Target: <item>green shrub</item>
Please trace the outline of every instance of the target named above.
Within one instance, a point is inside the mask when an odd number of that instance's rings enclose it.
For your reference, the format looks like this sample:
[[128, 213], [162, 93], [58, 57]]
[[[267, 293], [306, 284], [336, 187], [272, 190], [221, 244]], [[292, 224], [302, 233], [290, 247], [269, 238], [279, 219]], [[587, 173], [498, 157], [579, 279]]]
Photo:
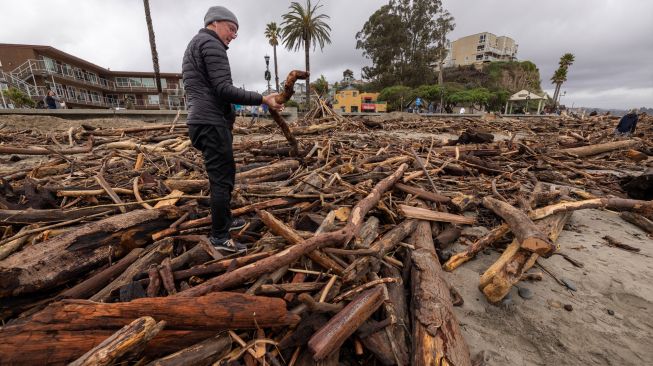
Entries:
[[34, 108], [36, 104], [30, 97], [18, 89], [12, 87], [3, 93], [5, 94], [16, 108], [26, 108], [24, 107]]

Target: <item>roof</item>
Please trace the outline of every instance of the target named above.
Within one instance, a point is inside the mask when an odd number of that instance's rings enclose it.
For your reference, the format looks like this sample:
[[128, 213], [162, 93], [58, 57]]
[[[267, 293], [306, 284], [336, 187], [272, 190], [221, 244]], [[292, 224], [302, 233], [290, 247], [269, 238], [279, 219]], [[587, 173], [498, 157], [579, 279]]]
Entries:
[[509, 99], [511, 101], [533, 100], [539, 100], [546, 99], [546, 96], [540, 96], [529, 91], [524, 89], [512, 95]]
[[[0, 43], [0, 47], [15, 48], [24, 48], [33, 49], [48, 54], [54, 55], [72, 60], [77, 63], [98, 72], [115, 75], [136, 76], [140, 76], [145, 74], [152, 75], [154, 71], [113, 71], [90, 62], [50, 46], [23, 44], [18, 44]], [[163, 77], [181, 77], [181, 73], [159, 73]]]

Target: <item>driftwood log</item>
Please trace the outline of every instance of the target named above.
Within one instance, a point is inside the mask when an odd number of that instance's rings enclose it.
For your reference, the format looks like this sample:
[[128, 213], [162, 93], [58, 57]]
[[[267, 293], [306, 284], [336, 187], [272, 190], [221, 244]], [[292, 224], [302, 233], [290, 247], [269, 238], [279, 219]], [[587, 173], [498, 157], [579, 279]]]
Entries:
[[[276, 98], [276, 103], [283, 104], [289, 100], [294, 93], [294, 85], [297, 79], [304, 80], [309, 77], [310, 73], [308, 72], [297, 70], [293, 70], [289, 74], [284, 83], [284, 89]], [[288, 141], [291, 147], [291, 156], [299, 156], [299, 145], [296, 139], [290, 130], [290, 129], [280, 113], [274, 110], [270, 110], [271, 116], [277, 124]]]

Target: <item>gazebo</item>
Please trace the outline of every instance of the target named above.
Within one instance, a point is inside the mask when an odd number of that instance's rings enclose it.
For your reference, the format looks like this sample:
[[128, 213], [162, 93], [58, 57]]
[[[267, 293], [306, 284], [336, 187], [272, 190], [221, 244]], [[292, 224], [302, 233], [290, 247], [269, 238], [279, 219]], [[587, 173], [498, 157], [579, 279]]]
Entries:
[[541, 111], [543, 103], [546, 99], [546, 95], [542, 96], [533, 93], [526, 90], [521, 90], [510, 97], [506, 104], [504, 114], [512, 114], [513, 104], [516, 102], [526, 101], [526, 107], [528, 107], [529, 101], [533, 100], [537, 100], [538, 102], [537, 114], [539, 114]]

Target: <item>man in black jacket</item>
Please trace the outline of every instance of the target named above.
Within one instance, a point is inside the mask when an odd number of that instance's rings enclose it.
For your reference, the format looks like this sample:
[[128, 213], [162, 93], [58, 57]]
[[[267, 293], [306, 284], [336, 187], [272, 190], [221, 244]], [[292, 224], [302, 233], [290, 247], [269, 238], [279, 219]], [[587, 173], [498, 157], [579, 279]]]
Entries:
[[204, 19], [205, 28], [201, 29], [188, 45], [184, 55], [182, 68], [183, 78], [189, 112], [187, 120], [190, 138], [194, 147], [202, 151], [211, 189], [212, 230], [210, 240], [217, 249], [234, 252], [246, 250], [245, 246], [229, 238], [229, 231], [242, 228], [246, 223], [240, 218], [232, 219], [230, 208], [231, 193], [235, 182], [235, 165], [232, 146], [232, 129], [236, 115], [232, 104], [249, 105], [267, 104], [273, 110], [282, 110], [283, 106], [274, 101], [276, 94], [265, 96], [233, 86], [227, 51], [229, 43], [237, 37], [238, 20], [232, 12], [220, 5], [209, 8]]

